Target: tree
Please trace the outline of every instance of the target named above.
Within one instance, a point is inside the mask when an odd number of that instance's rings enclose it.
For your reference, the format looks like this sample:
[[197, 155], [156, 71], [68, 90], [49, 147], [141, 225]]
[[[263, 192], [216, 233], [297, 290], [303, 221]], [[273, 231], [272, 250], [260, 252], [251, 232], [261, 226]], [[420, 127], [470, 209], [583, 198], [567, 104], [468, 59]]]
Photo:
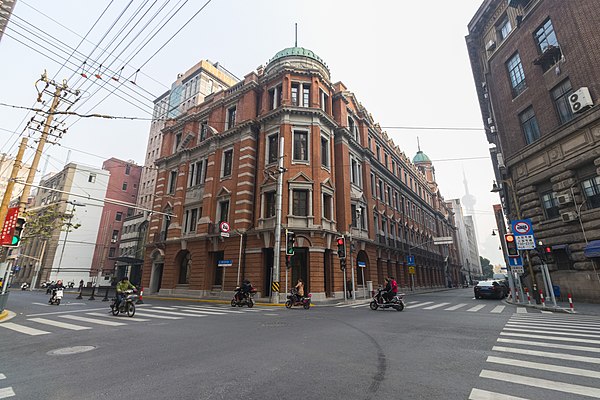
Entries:
[[67, 213], [61, 212], [59, 208], [59, 204], [53, 204], [41, 209], [25, 213], [26, 223], [23, 240], [35, 238], [46, 240], [50, 239], [55, 231], [60, 228], [62, 230], [71, 230], [79, 228], [81, 224], [71, 224], [72, 215]]
[[482, 269], [483, 274], [486, 279], [489, 279], [493, 277], [493, 264], [492, 266], [490, 260], [481, 256], [480, 257], [480, 262]]

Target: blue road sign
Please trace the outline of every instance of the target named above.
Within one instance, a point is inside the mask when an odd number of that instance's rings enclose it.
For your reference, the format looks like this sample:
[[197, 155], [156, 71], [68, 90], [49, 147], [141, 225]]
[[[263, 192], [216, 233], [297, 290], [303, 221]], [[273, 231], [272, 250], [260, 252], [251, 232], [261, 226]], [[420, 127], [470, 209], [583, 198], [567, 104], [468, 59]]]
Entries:
[[366, 263], [362, 261], [357, 261], [357, 266], [360, 268], [364, 268], [366, 267]]
[[512, 267], [513, 266], [523, 266], [523, 261], [521, 257], [520, 256], [518, 257], [508, 257], [509, 261], [509, 265]]
[[407, 265], [410, 266], [415, 266], [415, 257], [412, 255], [408, 255], [407, 258]]
[[218, 262], [218, 266], [221, 267], [231, 267], [233, 265], [232, 260], [219, 260]]
[[516, 244], [518, 250], [531, 250], [536, 248], [535, 241], [534, 232], [531, 219], [523, 219], [521, 220], [515, 220], [511, 222], [512, 228], [512, 232], [515, 236]]

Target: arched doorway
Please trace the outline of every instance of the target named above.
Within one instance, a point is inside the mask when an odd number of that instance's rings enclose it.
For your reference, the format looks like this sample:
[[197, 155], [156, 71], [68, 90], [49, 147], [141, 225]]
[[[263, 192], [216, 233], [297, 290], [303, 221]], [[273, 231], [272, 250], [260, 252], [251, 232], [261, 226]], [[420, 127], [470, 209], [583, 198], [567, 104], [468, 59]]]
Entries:
[[178, 285], [185, 285], [189, 284], [189, 282], [191, 271], [191, 253], [186, 250], [182, 250], [178, 252], [178, 253], [175, 259], [175, 264], [178, 270], [178, 279], [177, 281]]
[[367, 254], [364, 250], [360, 250], [357, 254], [356, 259], [357, 274], [356, 281], [356, 291], [357, 295], [361, 294], [365, 297], [370, 295], [367, 293], [366, 282], [369, 278], [369, 263]]
[[156, 249], [151, 253], [152, 266], [150, 280], [150, 288], [149, 286], [150, 293], [157, 293], [160, 291], [164, 266], [164, 253], [161, 249]]

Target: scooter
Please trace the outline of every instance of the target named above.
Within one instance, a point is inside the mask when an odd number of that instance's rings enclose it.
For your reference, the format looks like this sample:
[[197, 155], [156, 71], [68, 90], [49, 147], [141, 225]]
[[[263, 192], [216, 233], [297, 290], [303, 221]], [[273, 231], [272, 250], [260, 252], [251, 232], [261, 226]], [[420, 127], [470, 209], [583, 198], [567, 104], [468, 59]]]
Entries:
[[307, 296], [301, 296], [303, 297], [298, 296], [297, 292], [294, 287], [287, 296], [287, 300], [285, 303], [285, 307], [289, 309], [295, 306], [301, 306], [305, 309], [309, 309], [311, 304], [311, 296], [310, 292]]
[[50, 304], [60, 305], [60, 303], [64, 293], [62, 288], [57, 288], [59, 289], [52, 289], [52, 295], [49, 301], [49, 305]]
[[28, 289], [31, 286], [27, 283], [25, 282], [23, 283], [22, 283], [20, 287], [23, 291]]
[[390, 301], [386, 301], [383, 297], [382, 293], [383, 291], [381, 288], [373, 298], [369, 305], [371, 310], [376, 310], [379, 308], [385, 309], [388, 308], [393, 308], [397, 311], [403, 311], [405, 307], [404, 301], [403, 299], [405, 295], [404, 293], [399, 293], [395, 295]]
[[111, 313], [116, 316], [120, 313], [125, 314], [129, 317], [133, 317], [135, 313], [135, 302], [139, 296], [132, 290], [126, 290], [124, 293], [124, 297], [117, 308], [116, 304], [117, 298], [115, 297], [110, 305]]
[[254, 307], [254, 302], [253, 297], [256, 292], [256, 289], [252, 287], [250, 290], [250, 292], [242, 294], [240, 287], [236, 287], [234, 296], [231, 302], [231, 306], [234, 307], [239, 306], [237, 307], [242, 307], [246, 305], [250, 308]]

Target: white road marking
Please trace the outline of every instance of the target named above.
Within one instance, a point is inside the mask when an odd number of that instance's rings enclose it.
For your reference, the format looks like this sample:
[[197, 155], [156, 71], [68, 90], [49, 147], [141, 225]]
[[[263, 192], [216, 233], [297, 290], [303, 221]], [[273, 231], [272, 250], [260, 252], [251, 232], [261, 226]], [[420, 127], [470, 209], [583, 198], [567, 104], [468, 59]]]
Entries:
[[28, 317], [45, 316], [54, 315], [67, 314], [78, 313], [82, 313], [86, 312], [103, 310], [108, 311], [110, 307], [103, 307], [101, 308], [86, 309], [76, 310], [63, 311], [44, 313], [30, 314], [26, 316]]
[[490, 312], [493, 313], [502, 313], [503, 309], [504, 311], [505, 306], [497, 306]]
[[101, 319], [90, 318], [81, 316], [71, 315], [63, 315], [60, 317], [79, 321], [86, 322], [87, 322], [100, 325], [113, 326], [119, 326], [126, 325], [125, 323], [110, 321], [105, 320]]
[[573, 321], [584, 322], [593, 324], [598, 325], [600, 324], [600, 318], [596, 317], [590, 317], [582, 315], [564, 314], [554, 314], [551, 316], [547, 316], [539, 314], [531, 314], [533, 315], [513, 316], [513, 318], [526, 319], [531, 319], [549, 321], [556, 321], [560, 322], [565, 321]]
[[266, 313], [263, 315], [268, 316], [277, 316], [280, 314], [272, 313]]
[[472, 312], [476, 312], [480, 310], [486, 306], [484, 305], [478, 305], [476, 306], [471, 308], [465, 311]]
[[547, 329], [552, 331], [567, 332], [597, 333], [600, 338], [600, 329], [594, 328], [582, 328], [566, 326], [557, 326], [553, 324], [524, 323], [520, 322], [513, 322], [509, 321], [506, 326], [509, 327], [534, 328], [538, 328]]
[[520, 344], [538, 347], [552, 348], [561, 349], [571, 350], [586, 351], [591, 352], [600, 353], [600, 348], [585, 346], [568, 345], [551, 343], [547, 342], [538, 342], [522, 340], [514, 339], [508, 339], [498, 338], [497, 341], [503, 343], [507, 343]]
[[429, 301], [431, 302], [425, 302], [421, 303], [417, 302], [416, 304], [412, 304], [408, 306], [405, 307], [408, 308], [414, 308], [421, 307], [426, 305], [433, 304], [433, 302]]
[[518, 307], [516, 311], [517, 314], [526, 314], [528, 313], [526, 308], [522, 307]]
[[108, 314], [98, 313], [93, 312], [91, 313], [86, 313], [86, 315], [98, 316], [100, 317], [117, 318], [121, 319], [122, 318], [127, 318], [127, 322], [131, 321], [144, 322], [150, 321], [151, 320], [141, 318], [137, 318], [138, 313], [136, 312], [135, 316], [130, 318], [128, 317], [115, 316], [107, 313]]
[[524, 318], [512, 317], [509, 322], [529, 323], [550, 324], [564, 325], [575, 326], [579, 326], [588, 328], [600, 328], [600, 323], [592, 323], [584, 321], [574, 320], [559, 319], [541, 318]]
[[553, 312], [549, 311], [542, 310], [541, 313], [544, 314], [553, 314]]
[[209, 311], [198, 309], [181, 308], [181, 311], [192, 313], [195, 313], [207, 315], [227, 315], [227, 313], [223, 312]]
[[59, 321], [51, 320], [43, 318], [30, 318], [29, 321], [37, 322], [39, 323], [57, 327], [76, 331], [83, 330], [92, 329], [89, 327], [87, 327], [73, 324], [65, 323]]
[[567, 335], [579, 337], [588, 337], [595, 338], [599, 337], [599, 335], [587, 334], [580, 333], [562, 332], [555, 332], [547, 330], [542, 330], [524, 329], [505, 327], [504, 329], [505, 331], [509, 331], [529, 333], [539, 333], [549, 335]]
[[589, 370], [580, 368], [566, 367], [558, 365], [520, 360], [490, 356], [489, 356], [486, 361], [498, 364], [507, 365], [512, 367], [516, 367], [532, 369], [544, 371], [552, 371], [558, 373], [563, 373], [578, 376], [583, 376], [593, 378], [600, 378], [600, 372], [593, 370]]
[[[141, 312], [137, 312], [137, 310], [135, 316], [139, 316], [138, 315], [143, 317], [152, 318], [164, 319], [175, 320], [182, 319], [182, 317], [176, 317], [163, 315], [149, 314]], [[136, 317], [132, 318], [135, 319], [135, 318]]]
[[576, 394], [591, 397], [600, 398], [600, 389], [596, 388], [572, 384], [550, 380], [537, 378], [533, 378], [519, 375], [493, 371], [482, 370], [479, 376], [485, 378], [493, 379], [513, 383], [521, 384], [534, 387], [548, 389], [571, 394]]
[[525, 349], [515, 348], [511, 348], [500, 346], [494, 346], [491, 350], [496, 351], [514, 353], [523, 355], [527, 355], [543, 357], [565, 360], [584, 362], [596, 364], [600, 364], [600, 358], [589, 357], [583, 356], [578, 356], [565, 353], [559, 353], [538, 351]]
[[436, 304], [432, 306], [426, 307], [423, 309], [427, 310], [431, 310], [448, 305], [449, 303], [445, 302], [447, 303], [442, 303]]
[[467, 305], [467, 303], [462, 303], [445, 309], [447, 311], [454, 311]]
[[174, 311], [158, 310], [154, 308], [153, 309], [149, 309], [145, 311], [150, 311], [154, 313], [165, 314], [167, 315], [196, 317], [204, 317], [207, 315], [200, 315], [188, 313], [176, 312]]
[[47, 303], [43, 303], [33, 302], [31, 304], [43, 306], [48, 307], [52, 306], [51, 305]]
[[593, 344], [600, 344], [600, 340], [582, 339], [577, 338], [561, 337], [551, 337], [540, 335], [535, 335], [519, 333], [501, 332], [500, 335], [507, 336], [515, 336], [521, 338], [543, 339], [547, 340], [560, 341], [575, 342]]
[[0, 327], [3, 327], [8, 329], [29, 335], [34, 336], [46, 334], [47, 334], [51, 333], [46, 331], [36, 329], [10, 322], [6, 322], [1, 324], [0, 323]]
[[213, 311], [223, 313], [229, 313], [242, 314], [245, 312], [243, 311], [238, 311], [234, 309], [229, 309], [214, 307], [192, 306], [176, 306], [177, 308], [184, 309], [194, 309], [208, 311]]
[[350, 307], [354, 305], [353, 303], [343, 303], [335, 306], [335, 307], [339, 308]]
[[352, 305], [354, 306], [350, 307], [354, 309], [364, 307], [362, 308], [367, 307], [370, 305], [367, 302], [366, 304]]
[[0, 399], [8, 398], [11, 397], [15, 396], [15, 392], [13, 391], [12, 387], [8, 387], [6, 388], [0, 388]]
[[469, 396], [469, 400], [528, 400], [528, 399], [497, 393], [473, 388]]

